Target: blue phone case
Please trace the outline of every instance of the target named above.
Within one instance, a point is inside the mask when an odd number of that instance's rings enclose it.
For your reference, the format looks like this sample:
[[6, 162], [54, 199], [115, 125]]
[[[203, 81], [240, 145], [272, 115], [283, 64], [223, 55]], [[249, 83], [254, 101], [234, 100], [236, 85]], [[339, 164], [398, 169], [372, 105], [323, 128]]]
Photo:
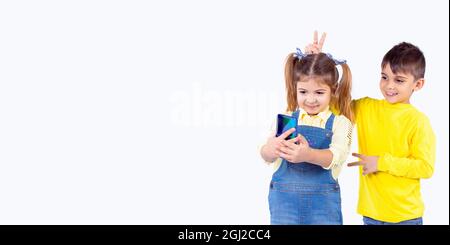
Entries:
[[[280, 136], [282, 134], [288, 130], [292, 128], [294, 128], [296, 129], [298, 122], [297, 123], [297, 118], [291, 116], [280, 114], [278, 114], [277, 119], [277, 130], [276, 137]], [[296, 137], [297, 137], [297, 130], [296, 130], [285, 139], [287, 140], [292, 139]]]

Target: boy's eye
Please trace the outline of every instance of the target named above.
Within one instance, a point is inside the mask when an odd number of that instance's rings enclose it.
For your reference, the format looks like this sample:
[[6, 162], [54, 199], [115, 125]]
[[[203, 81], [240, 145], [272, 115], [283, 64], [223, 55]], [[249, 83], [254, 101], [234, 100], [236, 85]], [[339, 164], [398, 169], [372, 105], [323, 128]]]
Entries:
[[403, 83], [405, 81], [398, 79], [395, 81], [398, 83]]
[[382, 79], [385, 80], [388, 78], [385, 76], [381, 76]]

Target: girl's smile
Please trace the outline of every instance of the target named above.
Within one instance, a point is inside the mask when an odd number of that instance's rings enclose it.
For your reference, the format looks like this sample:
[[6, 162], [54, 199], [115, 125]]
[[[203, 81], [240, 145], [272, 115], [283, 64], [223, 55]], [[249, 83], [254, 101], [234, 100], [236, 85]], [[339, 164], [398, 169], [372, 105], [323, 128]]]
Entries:
[[315, 79], [310, 78], [303, 81], [297, 82], [297, 98], [298, 106], [302, 109], [306, 111], [310, 115], [315, 115], [323, 111], [328, 107], [331, 97], [331, 88], [327, 85], [325, 83], [319, 82]]

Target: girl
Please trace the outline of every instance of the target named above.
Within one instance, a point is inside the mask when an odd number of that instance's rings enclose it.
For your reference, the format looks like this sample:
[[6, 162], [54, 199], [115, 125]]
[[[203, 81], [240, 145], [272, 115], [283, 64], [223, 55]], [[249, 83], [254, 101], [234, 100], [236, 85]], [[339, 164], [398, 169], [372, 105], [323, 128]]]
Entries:
[[[261, 150], [261, 156], [267, 162], [275, 162], [276, 170], [272, 177], [269, 194], [269, 203], [271, 218], [271, 224], [342, 224], [340, 189], [337, 178], [341, 168], [347, 157], [351, 146], [352, 125], [353, 117], [350, 105], [351, 99], [351, 72], [345, 61], [336, 60], [329, 54], [308, 52], [311, 54], [303, 55], [299, 48], [296, 53], [291, 53], [287, 58], [285, 69], [285, 78], [287, 94], [287, 113], [299, 119], [297, 129], [298, 135], [295, 139], [285, 140], [285, 137], [294, 131], [294, 128], [277, 137], [271, 136]], [[336, 65], [342, 65], [342, 76], [340, 80]], [[340, 115], [333, 113], [330, 109], [339, 111]]]

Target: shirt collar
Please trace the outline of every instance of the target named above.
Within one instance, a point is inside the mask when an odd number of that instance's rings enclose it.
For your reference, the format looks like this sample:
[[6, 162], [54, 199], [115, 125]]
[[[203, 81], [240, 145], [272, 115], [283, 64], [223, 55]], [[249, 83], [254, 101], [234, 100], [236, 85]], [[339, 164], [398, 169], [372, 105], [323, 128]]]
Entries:
[[311, 117], [311, 118], [315, 117], [319, 117], [322, 121], [326, 121], [329, 117], [331, 112], [329, 108], [329, 106], [327, 106], [324, 110], [316, 115], [311, 115], [313, 116], [308, 115], [305, 110], [301, 109], [300, 108], [299, 118], [307, 117]]

